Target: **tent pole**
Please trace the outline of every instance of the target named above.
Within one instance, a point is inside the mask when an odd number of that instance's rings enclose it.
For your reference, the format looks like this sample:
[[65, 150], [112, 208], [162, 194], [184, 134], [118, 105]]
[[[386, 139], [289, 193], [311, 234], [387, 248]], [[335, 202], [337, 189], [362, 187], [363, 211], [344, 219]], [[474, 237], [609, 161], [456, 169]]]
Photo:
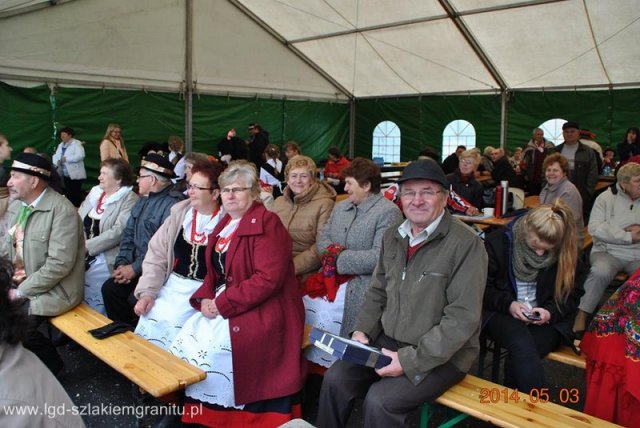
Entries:
[[185, 77], [186, 83], [185, 106], [185, 152], [192, 152], [192, 107], [193, 85], [193, 75], [192, 71], [193, 61], [193, 0], [186, 0], [186, 8], [185, 39], [186, 43], [185, 50]]
[[350, 106], [349, 130], [349, 158], [353, 160], [355, 149], [355, 114], [356, 106], [355, 99], [352, 97], [349, 104]]
[[505, 150], [506, 154], [507, 146], [506, 138], [507, 122], [507, 107], [509, 95], [507, 90], [503, 90], [501, 96], [501, 114], [500, 137], [500, 147]]

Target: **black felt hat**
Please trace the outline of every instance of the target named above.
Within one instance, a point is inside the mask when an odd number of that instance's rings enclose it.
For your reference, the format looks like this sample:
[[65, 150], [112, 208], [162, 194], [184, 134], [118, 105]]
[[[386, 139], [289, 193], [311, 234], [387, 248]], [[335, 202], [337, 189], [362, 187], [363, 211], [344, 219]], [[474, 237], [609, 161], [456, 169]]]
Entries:
[[177, 178], [174, 172], [174, 167], [173, 163], [166, 158], [160, 155], [152, 153], [147, 155], [142, 161], [140, 167], [169, 178]]
[[446, 177], [441, 167], [432, 159], [423, 159], [421, 160], [414, 161], [405, 167], [402, 177], [397, 181], [400, 183], [410, 180], [417, 179], [424, 179], [433, 181], [445, 186], [446, 184]]
[[52, 168], [51, 164], [48, 160], [37, 154], [31, 153], [26, 153], [22, 152], [17, 155], [11, 166], [11, 170], [20, 172], [39, 177], [49, 181], [52, 172]]

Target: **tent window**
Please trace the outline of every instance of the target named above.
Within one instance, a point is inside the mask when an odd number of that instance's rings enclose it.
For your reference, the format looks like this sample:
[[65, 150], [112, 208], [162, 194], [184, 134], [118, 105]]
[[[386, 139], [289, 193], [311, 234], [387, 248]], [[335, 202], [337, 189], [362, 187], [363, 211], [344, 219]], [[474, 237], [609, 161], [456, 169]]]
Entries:
[[464, 120], [454, 120], [446, 126], [443, 133], [442, 148], [442, 161], [444, 159], [456, 150], [457, 146], [462, 145], [469, 149], [476, 147], [476, 134], [475, 129], [471, 123]]
[[376, 126], [373, 133], [372, 158], [381, 157], [387, 163], [400, 161], [400, 157], [401, 135], [399, 127], [393, 122], [389, 121], [383, 121]]
[[555, 145], [561, 144], [564, 140], [562, 133], [562, 128], [563, 124], [568, 122], [564, 119], [557, 118], [548, 120], [538, 127], [544, 131], [544, 138], [550, 141]]

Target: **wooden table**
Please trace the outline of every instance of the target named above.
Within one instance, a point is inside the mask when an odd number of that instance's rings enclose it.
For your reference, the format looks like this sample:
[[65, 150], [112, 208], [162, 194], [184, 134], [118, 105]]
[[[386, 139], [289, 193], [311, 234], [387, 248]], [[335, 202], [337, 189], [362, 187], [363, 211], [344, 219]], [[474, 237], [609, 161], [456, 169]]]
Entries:
[[601, 192], [605, 190], [613, 184], [613, 180], [604, 180], [600, 179], [597, 183], [595, 187], [595, 192], [597, 193]]
[[453, 216], [468, 224], [474, 224], [491, 226], [496, 227], [504, 226], [508, 225], [512, 221], [517, 217], [508, 217], [504, 218], [488, 217], [490, 218], [479, 216], [478, 217], [472, 216], [465, 216], [455, 215]]
[[528, 209], [537, 207], [540, 203], [540, 199], [539, 195], [533, 195], [525, 197], [524, 204], [524, 208], [528, 208]]

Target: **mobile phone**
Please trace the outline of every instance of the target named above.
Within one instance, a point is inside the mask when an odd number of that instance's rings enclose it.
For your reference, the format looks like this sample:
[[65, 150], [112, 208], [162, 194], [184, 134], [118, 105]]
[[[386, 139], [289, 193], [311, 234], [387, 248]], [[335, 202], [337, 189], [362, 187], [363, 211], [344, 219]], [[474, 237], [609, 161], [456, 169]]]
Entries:
[[523, 312], [523, 315], [528, 319], [532, 321], [540, 321], [541, 319], [540, 313], [536, 311], [532, 312]]

